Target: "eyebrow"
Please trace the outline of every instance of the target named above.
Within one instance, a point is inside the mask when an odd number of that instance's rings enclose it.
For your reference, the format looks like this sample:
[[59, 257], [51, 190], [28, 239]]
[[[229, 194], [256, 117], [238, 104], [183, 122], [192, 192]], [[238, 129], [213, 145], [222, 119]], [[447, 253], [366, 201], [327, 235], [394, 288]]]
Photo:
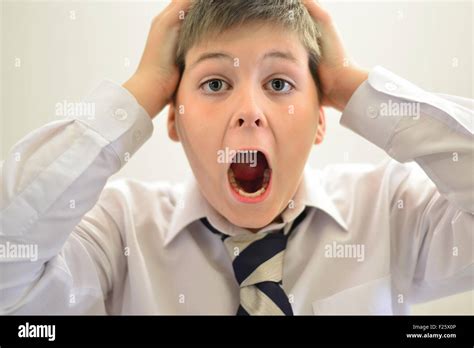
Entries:
[[[233, 63], [234, 59], [229, 53], [223, 52], [208, 52], [199, 56], [199, 58], [195, 62], [190, 65], [189, 70], [190, 70], [200, 63], [206, 60], [213, 59], [227, 60]], [[298, 63], [298, 59], [296, 59], [292, 53], [288, 51], [272, 50], [266, 53], [265, 53], [263, 57], [259, 60], [259, 62], [264, 60], [268, 58], [276, 58], [281, 59], [288, 60], [294, 63]]]
[[231, 55], [227, 53], [223, 52], [210, 52], [200, 55], [199, 57], [194, 63], [190, 65], [189, 70], [190, 70], [200, 63], [206, 60], [213, 59], [229, 60], [229, 61], [233, 62], [233, 59]]
[[263, 60], [267, 58], [278, 58], [288, 60], [294, 63], [298, 63], [298, 59], [295, 58], [292, 53], [288, 51], [283, 51], [273, 50], [268, 52], [263, 56], [262, 60]]

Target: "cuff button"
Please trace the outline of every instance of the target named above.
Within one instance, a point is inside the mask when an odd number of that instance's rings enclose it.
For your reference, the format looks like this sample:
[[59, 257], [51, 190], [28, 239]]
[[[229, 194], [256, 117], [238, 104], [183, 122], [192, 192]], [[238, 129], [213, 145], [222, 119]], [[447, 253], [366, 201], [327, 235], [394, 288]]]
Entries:
[[122, 121], [126, 119], [128, 116], [127, 112], [123, 109], [119, 108], [120, 109], [116, 109], [114, 113], [114, 117], [118, 120]]
[[369, 105], [366, 110], [366, 115], [370, 118], [374, 119], [374, 118], [378, 117], [378, 115], [379, 111], [377, 106], [375, 105]]
[[385, 82], [385, 88], [389, 91], [394, 91], [398, 88], [395, 84], [391, 82], [387, 82], [386, 84]]

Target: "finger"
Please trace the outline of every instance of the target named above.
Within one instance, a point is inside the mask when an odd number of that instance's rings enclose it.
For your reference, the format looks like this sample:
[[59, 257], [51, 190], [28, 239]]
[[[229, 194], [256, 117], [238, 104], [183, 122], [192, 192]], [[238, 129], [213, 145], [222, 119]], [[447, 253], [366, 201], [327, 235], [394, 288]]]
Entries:
[[304, 0], [303, 2], [312, 18], [317, 21], [321, 23], [325, 23], [329, 21], [330, 20], [330, 16], [328, 12], [322, 7], [318, 1], [314, 0]]
[[187, 11], [193, 2], [193, 0], [171, 0], [171, 2], [169, 6], [176, 7], [179, 9]]
[[194, 0], [172, 0], [163, 12], [163, 17], [165, 17], [167, 22], [173, 25], [180, 23], [184, 18], [192, 4]]

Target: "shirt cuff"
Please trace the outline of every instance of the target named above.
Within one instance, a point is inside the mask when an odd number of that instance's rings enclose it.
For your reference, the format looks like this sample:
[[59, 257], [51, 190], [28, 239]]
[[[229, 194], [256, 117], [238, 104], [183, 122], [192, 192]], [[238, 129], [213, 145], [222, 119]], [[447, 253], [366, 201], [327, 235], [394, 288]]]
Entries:
[[368, 80], [364, 81], [353, 94], [342, 114], [340, 124], [350, 129], [381, 148], [387, 151], [398, 124], [403, 119], [411, 118], [411, 121], [416, 121], [420, 116], [420, 104], [430, 102], [430, 94], [408, 81], [377, 65], [369, 74]]
[[111, 147], [119, 158], [122, 167], [130, 158], [151, 136], [153, 132], [153, 124], [148, 114], [131, 93], [121, 86], [111, 81], [104, 80], [82, 102], [87, 103], [89, 109], [94, 111], [91, 115], [85, 116], [76, 116], [72, 118], [79, 121], [95, 131], [108, 141]]

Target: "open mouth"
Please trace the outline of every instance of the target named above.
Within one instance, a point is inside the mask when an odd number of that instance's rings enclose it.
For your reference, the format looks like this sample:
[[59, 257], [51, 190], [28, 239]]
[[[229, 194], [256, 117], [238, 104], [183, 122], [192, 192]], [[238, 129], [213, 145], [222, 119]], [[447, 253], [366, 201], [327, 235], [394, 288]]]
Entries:
[[264, 153], [260, 151], [252, 150], [237, 151], [239, 152], [237, 158], [242, 159], [239, 161], [233, 161], [228, 170], [228, 178], [232, 191], [238, 195], [244, 201], [260, 201], [268, 194], [271, 178], [272, 171]]

